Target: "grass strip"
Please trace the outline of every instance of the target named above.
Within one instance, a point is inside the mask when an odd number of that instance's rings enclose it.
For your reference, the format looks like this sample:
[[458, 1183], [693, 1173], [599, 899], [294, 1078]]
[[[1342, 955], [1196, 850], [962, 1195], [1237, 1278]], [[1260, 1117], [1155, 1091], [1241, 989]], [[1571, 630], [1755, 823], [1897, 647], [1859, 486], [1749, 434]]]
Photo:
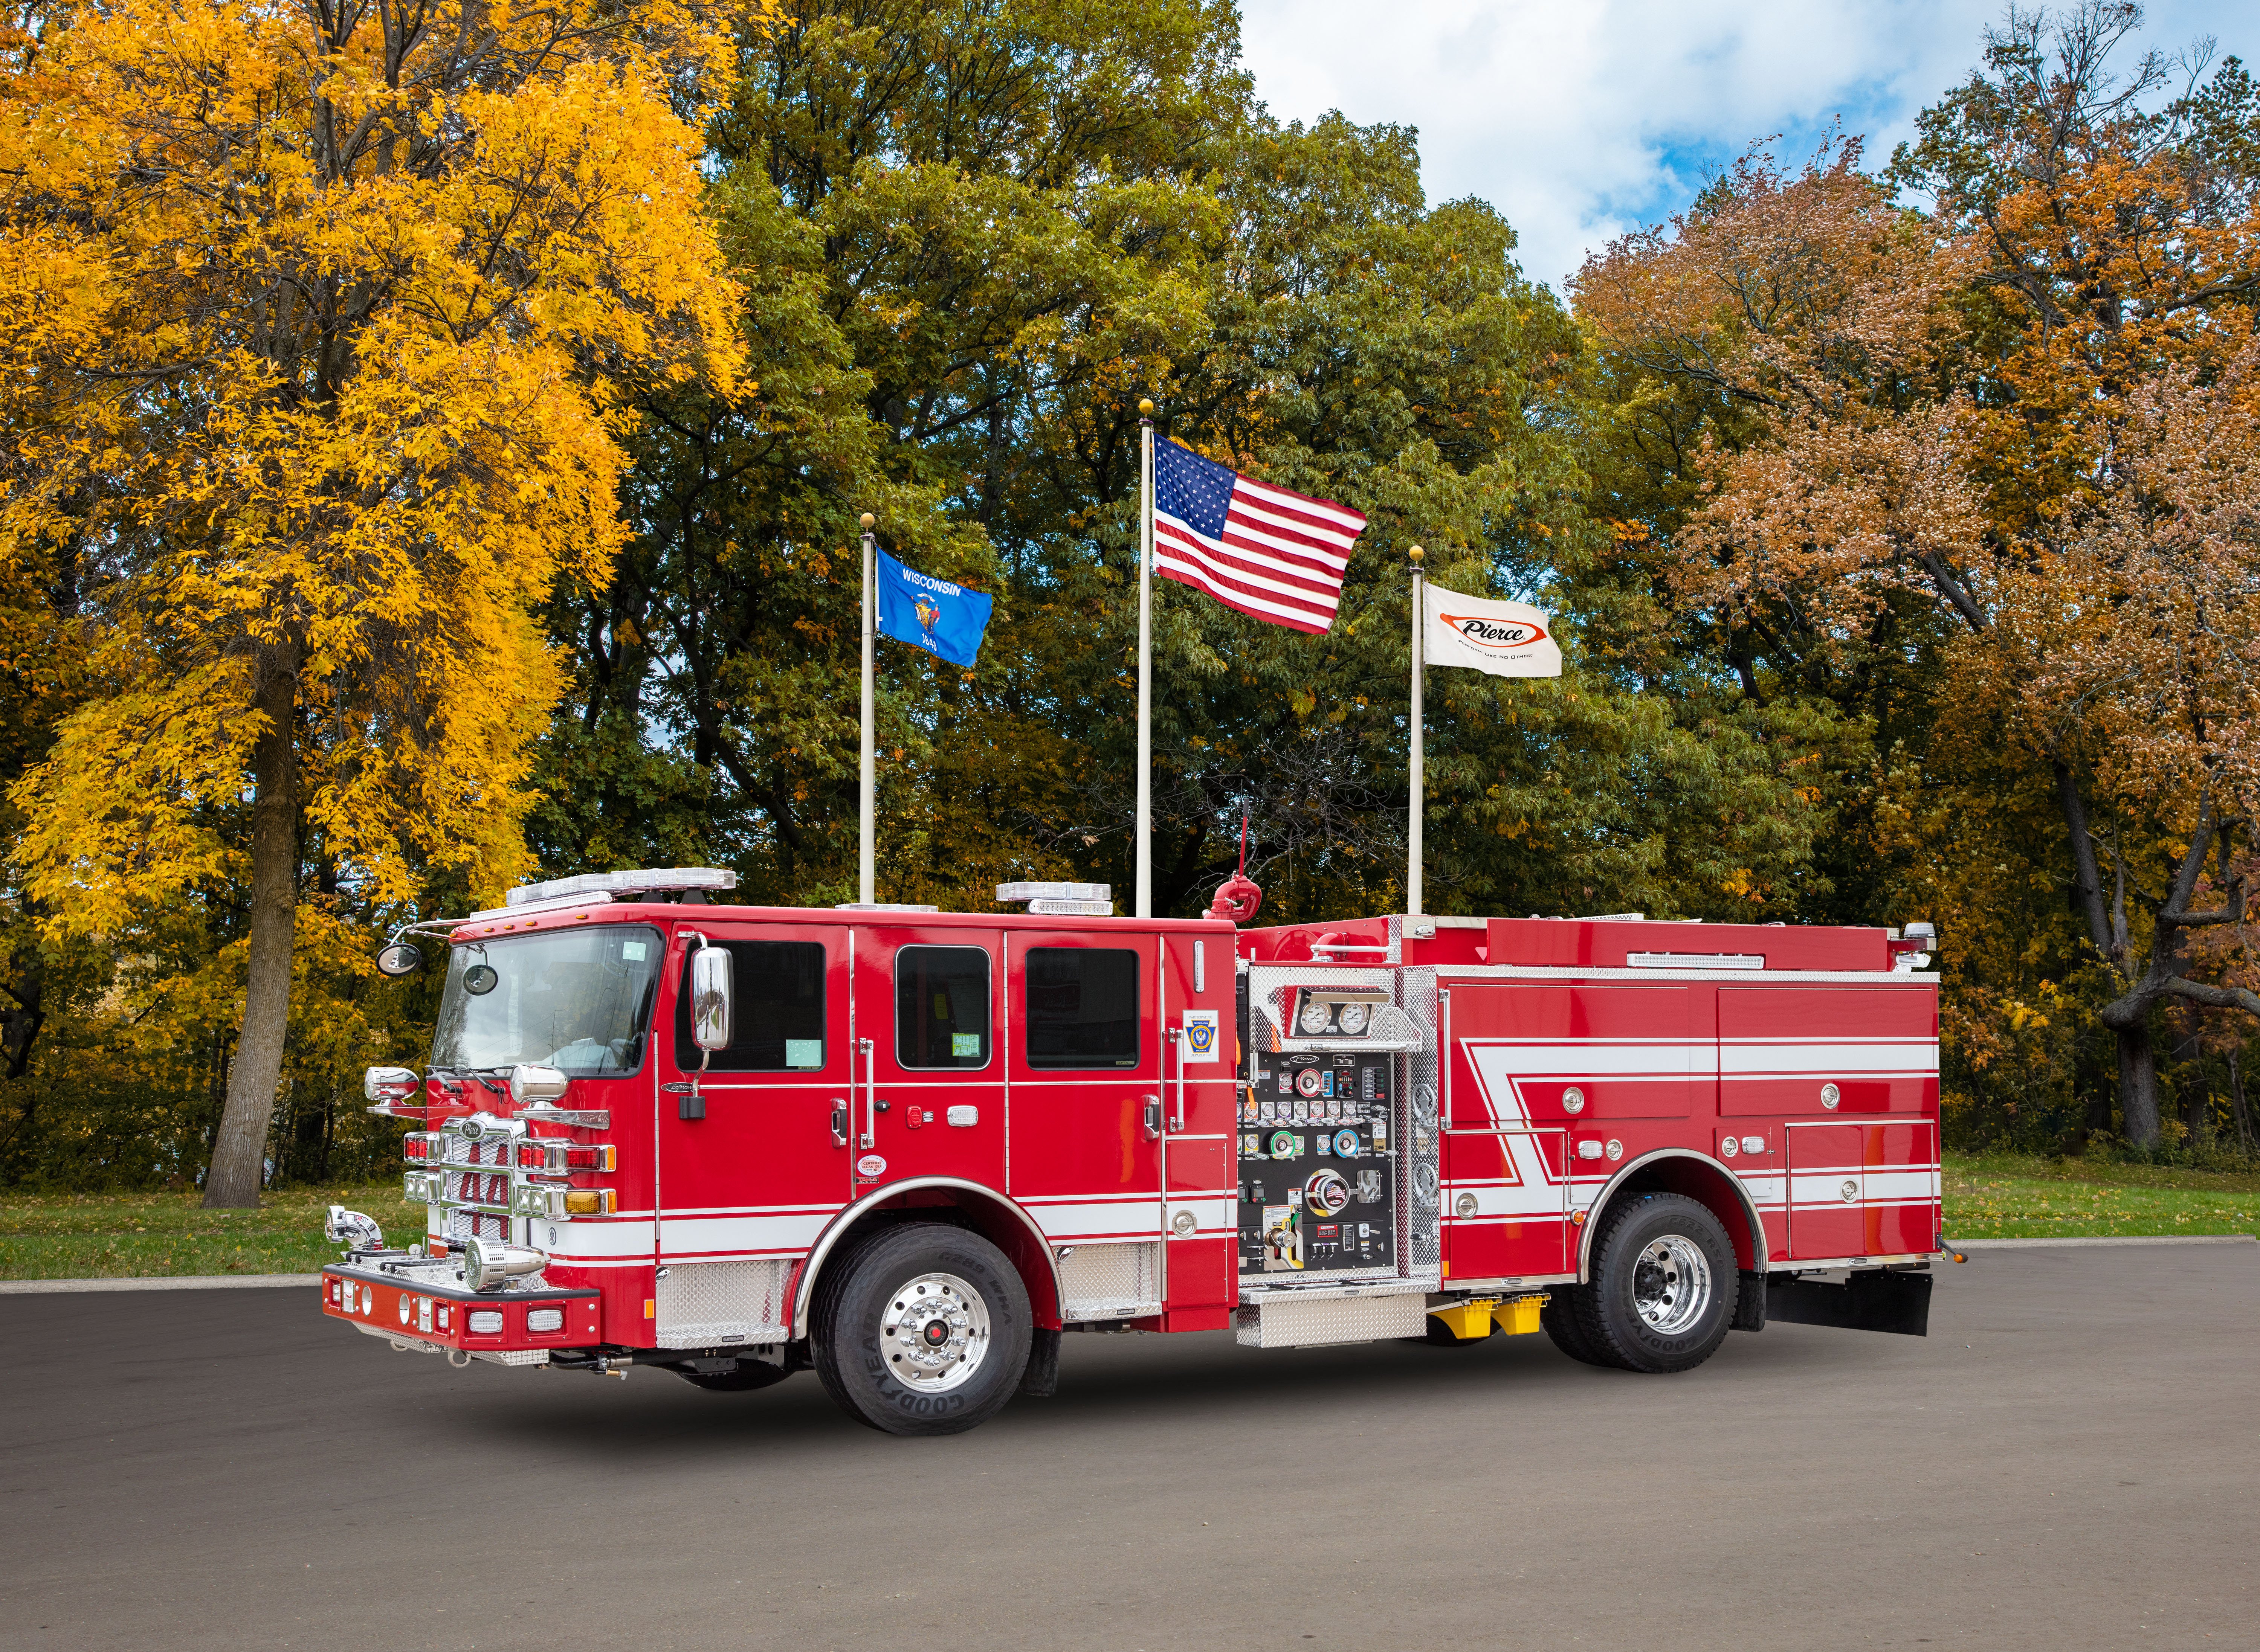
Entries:
[[[337, 1255], [320, 1231], [326, 1205], [342, 1203], [375, 1217], [395, 1243], [422, 1234], [424, 1207], [404, 1203], [397, 1184], [378, 1187], [269, 1191], [257, 1211], [205, 1211], [191, 1194], [0, 1195], [0, 1279], [76, 1278], [314, 1272]], [[2260, 1234], [2260, 1176], [2096, 1161], [1949, 1154], [1944, 1174], [1945, 1229], [1950, 1239]]]
[[375, 1217], [393, 1243], [420, 1238], [426, 1225], [424, 1206], [406, 1205], [397, 1182], [388, 1186], [333, 1190], [291, 1189], [268, 1192], [256, 1211], [204, 1210], [197, 1194], [37, 1195], [0, 1194], [0, 1279], [169, 1277], [192, 1275], [310, 1273], [337, 1259], [338, 1248], [323, 1237], [323, 1221], [328, 1204], [341, 1203]]

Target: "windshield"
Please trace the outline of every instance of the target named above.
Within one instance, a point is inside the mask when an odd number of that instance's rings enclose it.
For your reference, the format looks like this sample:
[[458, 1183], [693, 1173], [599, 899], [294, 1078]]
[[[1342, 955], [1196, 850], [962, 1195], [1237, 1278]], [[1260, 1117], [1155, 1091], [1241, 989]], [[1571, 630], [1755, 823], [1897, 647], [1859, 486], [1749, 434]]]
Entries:
[[639, 1069], [664, 947], [656, 929], [623, 925], [605, 926], [454, 947], [431, 1054], [431, 1066], [456, 1071], [503, 1068], [519, 1063], [551, 1065], [576, 1076], [626, 1073]]

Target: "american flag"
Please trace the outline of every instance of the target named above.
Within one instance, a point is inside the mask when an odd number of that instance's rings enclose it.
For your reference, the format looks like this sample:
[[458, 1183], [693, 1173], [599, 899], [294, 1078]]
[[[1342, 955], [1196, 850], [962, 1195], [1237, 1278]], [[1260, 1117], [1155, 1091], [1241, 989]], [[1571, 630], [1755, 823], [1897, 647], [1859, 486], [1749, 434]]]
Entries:
[[1348, 554], [1367, 518], [1331, 501], [1314, 499], [1256, 482], [1168, 440], [1155, 447], [1155, 572], [1204, 591], [1223, 604], [1255, 618], [1314, 634], [1327, 632], [1337, 610]]

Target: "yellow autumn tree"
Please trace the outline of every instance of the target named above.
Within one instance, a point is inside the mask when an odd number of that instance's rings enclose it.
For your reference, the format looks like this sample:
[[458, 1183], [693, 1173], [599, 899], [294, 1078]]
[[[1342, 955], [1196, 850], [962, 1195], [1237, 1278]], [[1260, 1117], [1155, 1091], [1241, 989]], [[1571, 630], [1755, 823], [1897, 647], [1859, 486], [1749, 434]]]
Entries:
[[490, 892], [519, 869], [527, 751], [561, 682], [531, 609], [562, 571], [598, 577], [620, 539], [614, 494], [628, 385], [700, 378], [726, 391], [737, 366], [733, 295], [701, 208], [699, 89], [727, 61], [731, 17], [686, 0], [583, 0], [508, 11], [467, 1], [372, 9], [315, 0], [61, 0], [7, 37], [11, 83], [0, 98], [0, 555], [30, 558], [73, 542], [95, 576], [83, 641], [97, 690], [63, 725], [51, 756], [14, 787], [29, 889], [55, 933], [128, 938], [144, 913], [222, 884], [248, 889], [247, 990], [205, 1203], [254, 1204], [290, 1009], [294, 923], [307, 848], [375, 900], [406, 895], [420, 866], [454, 866]]

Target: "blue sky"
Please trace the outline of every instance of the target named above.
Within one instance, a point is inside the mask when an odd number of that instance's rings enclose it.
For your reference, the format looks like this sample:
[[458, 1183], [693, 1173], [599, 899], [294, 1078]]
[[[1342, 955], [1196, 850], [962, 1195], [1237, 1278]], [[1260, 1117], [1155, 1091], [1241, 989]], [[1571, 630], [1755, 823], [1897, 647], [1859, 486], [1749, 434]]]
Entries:
[[[1684, 205], [1706, 176], [1753, 139], [1780, 132], [1792, 153], [1807, 153], [1834, 116], [1870, 139], [1870, 154], [1878, 164], [1911, 130], [1913, 114], [1977, 65], [1984, 28], [2003, 16], [1999, 0], [1242, 0], [1244, 59], [1275, 114], [1308, 120], [1335, 108], [1359, 122], [1400, 121], [1420, 128], [1425, 182], [1433, 200], [1477, 194], [1498, 205], [1520, 233], [1525, 271], [1559, 290], [1586, 252], [1638, 223], [1665, 218]], [[2206, 34], [2249, 63], [2260, 51], [2260, 6], [2201, 0], [2157, 0], [2137, 41], [2121, 50], [2130, 61], [2144, 44], [2173, 53]]]

